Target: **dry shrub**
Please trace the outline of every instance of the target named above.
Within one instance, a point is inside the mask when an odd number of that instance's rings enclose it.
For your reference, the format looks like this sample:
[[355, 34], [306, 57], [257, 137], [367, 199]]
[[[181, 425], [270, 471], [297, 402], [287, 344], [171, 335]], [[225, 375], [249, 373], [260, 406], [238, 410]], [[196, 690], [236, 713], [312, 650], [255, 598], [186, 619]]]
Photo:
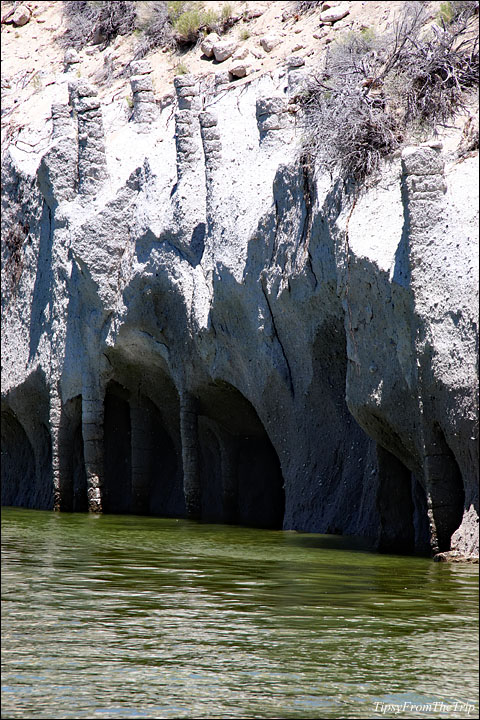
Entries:
[[120, 0], [103, 1], [103, 2], [83, 0], [72, 0], [63, 3], [63, 12], [67, 28], [62, 39], [63, 44], [80, 49], [89, 43], [103, 43], [106, 47], [117, 35], [127, 35], [135, 29], [136, 21], [136, 2]]
[[371, 32], [348, 34], [331, 48], [323, 67], [311, 75], [307, 93], [300, 99], [304, 110], [305, 148], [331, 170], [336, 165], [343, 176], [359, 181], [377, 170], [381, 159], [396, 150], [410, 134], [419, 136], [434, 133], [460, 110], [465, 109], [468, 92], [478, 85], [478, 20], [474, 3], [465, 3], [449, 22], [426, 30], [427, 11], [424, 3], [407, 2], [390, 35], [376, 36]]
[[170, 15], [168, 11], [167, 2], [156, 2], [140, 2], [138, 9], [138, 27], [141, 32], [141, 38], [135, 50], [134, 56], [136, 60], [143, 57], [150, 51], [158, 47], [176, 47]]

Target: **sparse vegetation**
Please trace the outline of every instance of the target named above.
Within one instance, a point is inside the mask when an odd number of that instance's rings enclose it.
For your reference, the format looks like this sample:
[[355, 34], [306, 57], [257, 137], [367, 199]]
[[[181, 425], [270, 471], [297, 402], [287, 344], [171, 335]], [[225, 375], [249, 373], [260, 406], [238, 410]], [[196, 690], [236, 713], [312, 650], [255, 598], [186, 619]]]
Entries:
[[136, 3], [132, 1], [126, 1], [122, 0], [97, 2], [85, 0], [71, 0], [63, 3], [63, 11], [67, 28], [63, 37], [63, 44], [79, 49], [91, 42], [108, 45], [115, 37], [133, 32], [136, 21]]
[[210, 7], [210, 3], [180, 0], [163, 1], [109, 2], [94, 0], [71, 0], [63, 3], [63, 11], [67, 28], [63, 37], [63, 44], [79, 49], [90, 43], [102, 43], [105, 48], [118, 35], [135, 34], [139, 40], [134, 56], [138, 59], [157, 47], [167, 47], [173, 49], [196, 44], [207, 33], [214, 30], [220, 33], [225, 32], [238, 18], [233, 18], [233, 3], [225, 3], [218, 14]]
[[181, 62], [180, 62], [176, 65], [175, 70], [175, 75], [184, 75], [189, 73], [188, 68], [185, 63]]
[[478, 85], [478, 20], [474, 17], [475, 9], [469, 2], [451, 19], [448, 29], [435, 26], [425, 31], [426, 9], [423, 3], [407, 2], [390, 35], [378, 36], [368, 33], [350, 33], [330, 48], [324, 67], [311, 76], [308, 92], [300, 99], [304, 111], [305, 149], [316, 156], [331, 170], [336, 165], [343, 176], [359, 181], [377, 170], [381, 159], [396, 150], [409, 135], [420, 136], [435, 132], [466, 104], [467, 93]]
[[218, 20], [217, 14], [211, 9], [205, 9], [203, 2], [190, 2], [188, 3], [176, 3], [184, 6], [177, 15], [172, 17], [174, 30], [177, 43], [181, 45], [188, 45], [195, 44], [199, 38], [201, 29], [208, 33], [215, 28]]
[[243, 28], [239, 34], [240, 40], [244, 41], [248, 40], [251, 36], [251, 35], [250, 31], [246, 28]]

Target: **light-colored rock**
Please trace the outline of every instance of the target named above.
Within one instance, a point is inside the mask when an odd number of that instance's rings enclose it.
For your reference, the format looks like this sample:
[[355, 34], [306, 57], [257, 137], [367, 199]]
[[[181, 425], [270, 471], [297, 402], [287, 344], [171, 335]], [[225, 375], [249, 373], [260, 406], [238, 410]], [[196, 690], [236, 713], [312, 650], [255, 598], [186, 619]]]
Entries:
[[231, 67], [229, 71], [231, 75], [237, 78], [242, 78], [246, 76], [250, 72], [251, 68], [250, 64], [242, 63], [237, 63]]
[[208, 58], [212, 58], [214, 54], [213, 48], [216, 43], [220, 42], [220, 36], [216, 33], [209, 33], [205, 38], [201, 44], [201, 50], [204, 55]]
[[288, 56], [285, 60], [285, 64], [290, 68], [296, 68], [301, 67], [305, 65], [305, 60], [301, 56], [295, 55], [290, 55], [292, 56]]
[[233, 40], [225, 40], [213, 43], [213, 52], [216, 62], [223, 62], [232, 56], [238, 46], [237, 42]]
[[329, 2], [323, 2], [321, 8], [321, 12], [340, 6], [342, 2], [333, 0]]
[[260, 44], [263, 49], [266, 53], [270, 53], [274, 48], [280, 44], [281, 40], [278, 36], [272, 35], [267, 35], [260, 38]]
[[[52, 139], [26, 153], [11, 145], [2, 162], [3, 217], [6, 236], [18, 233], [22, 265], [3, 246], [2, 391], [8, 469], [1, 490], [7, 504], [76, 509], [69, 493], [70, 469], [84, 478], [83, 507], [99, 512], [105, 499], [119, 503], [116, 509], [182, 517], [188, 511], [207, 520], [366, 536], [392, 551], [437, 550], [465, 558], [478, 557], [478, 370], [477, 366], [478, 288], [478, 153], [453, 164], [443, 148], [412, 147], [383, 167], [380, 182], [362, 189], [356, 200], [319, 165], [311, 168], [298, 155], [301, 130], [295, 128], [284, 77], [273, 74], [205, 93], [207, 111], [179, 109], [170, 120], [171, 104], [157, 122], [113, 121], [115, 103], [98, 106], [97, 89], [81, 80], [69, 83], [71, 103], [77, 107], [78, 136], [65, 103], [65, 82], [57, 87], [51, 117], [31, 116], [45, 137], [45, 122], [53, 124]], [[178, 102], [200, 103], [195, 77], [175, 80]], [[138, 90], [139, 107], [153, 108], [150, 90]], [[112, 421], [111, 407], [121, 407], [124, 424]], [[302, 68], [289, 68], [289, 82]]]
[[64, 56], [64, 65], [67, 66], [78, 63], [80, 62], [80, 58], [78, 52], [73, 48], [68, 48], [65, 53]]
[[130, 83], [132, 92], [136, 93], [137, 92], [152, 91], [153, 89], [152, 81], [150, 75], [139, 75], [137, 76], [132, 76], [130, 79]]
[[29, 22], [31, 17], [31, 12], [29, 8], [25, 5], [20, 5], [15, 11], [12, 17], [12, 22], [14, 26], [19, 27], [23, 26]]
[[250, 53], [248, 48], [246, 47], [241, 47], [234, 52], [232, 56], [232, 61], [242, 60], [246, 59]]
[[131, 61], [129, 68], [130, 70], [130, 75], [133, 76], [146, 75], [152, 72], [151, 63], [147, 60], [138, 60], [136, 61]]
[[320, 17], [321, 22], [328, 23], [333, 23], [337, 22], [347, 16], [350, 12], [347, 6], [340, 5], [340, 6], [331, 8], [321, 12]]

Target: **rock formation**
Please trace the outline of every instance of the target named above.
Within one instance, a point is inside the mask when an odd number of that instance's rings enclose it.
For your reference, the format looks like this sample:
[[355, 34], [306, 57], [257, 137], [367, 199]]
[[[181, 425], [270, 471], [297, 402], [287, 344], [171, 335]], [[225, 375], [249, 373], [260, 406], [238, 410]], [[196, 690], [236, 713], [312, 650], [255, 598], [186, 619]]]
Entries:
[[[33, 160], [12, 147], [3, 162], [4, 227], [2, 301], [2, 499], [5, 504], [66, 510], [146, 513], [314, 532], [356, 534], [372, 538], [382, 550], [454, 553], [456, 558], [478, 556], [477, 259], [476, 156], [446, 166], [441, 147], [414, 146], [385, 166], [379, 183], [354, 193], [300, 156], [298, 132], [288, 99], [304, 74], [293, 61], [288, 74], [262, 78], [226, 90], [225, 78], [207, 97], [194, 76], [180, 76], [175, 83], [178, 110], [157, 110], [147, 63], [136, 63], [131, 81], [135, 107], [130, 121], [111, 133], [94, 87], [80, 80], [70, 81], [69, 98], [52, 105], [50, 146]], [[118, 155], [118, 147], [136, 150]]]

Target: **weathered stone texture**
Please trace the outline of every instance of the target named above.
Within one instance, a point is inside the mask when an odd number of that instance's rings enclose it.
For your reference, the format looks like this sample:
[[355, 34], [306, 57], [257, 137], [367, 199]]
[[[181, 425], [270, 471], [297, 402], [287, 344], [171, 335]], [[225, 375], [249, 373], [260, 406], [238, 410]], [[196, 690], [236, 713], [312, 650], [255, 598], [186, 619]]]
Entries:
[[174, 79], [178, 108], [157, 114], [148, 63], [131, 62], [134, 120], [110, 134], [95, 88], [81, 80], [70, 82], [70, 110], [63, 102], [52, 105], [53, 134], [49, 147], [27, 166], [13, 150], [3, 165], [6, 242], [2, 245], [2, 350], [2, 404], [6, 466], [3, 487], [5, 502], [29, 506], [163, 514], [298, 530], [364, 535], [383, 550], [439, 552], [439, 560], [478, 557], [478, 383], [477, 370], [478, 234], [475, 189], [477, 157], [453, 165], [439, 147], [412, 147], [383, 169], [382, 181], [354, 198], [321, 170], [299, 161], [298, 134], [287, 102], [300, 85], [302, 70], [296, 59], [281, 90], [269, 76], [227, 91], [228, 71], [215, 80], [216, 93], [203, 95], [197, 78], [190, 75]]

